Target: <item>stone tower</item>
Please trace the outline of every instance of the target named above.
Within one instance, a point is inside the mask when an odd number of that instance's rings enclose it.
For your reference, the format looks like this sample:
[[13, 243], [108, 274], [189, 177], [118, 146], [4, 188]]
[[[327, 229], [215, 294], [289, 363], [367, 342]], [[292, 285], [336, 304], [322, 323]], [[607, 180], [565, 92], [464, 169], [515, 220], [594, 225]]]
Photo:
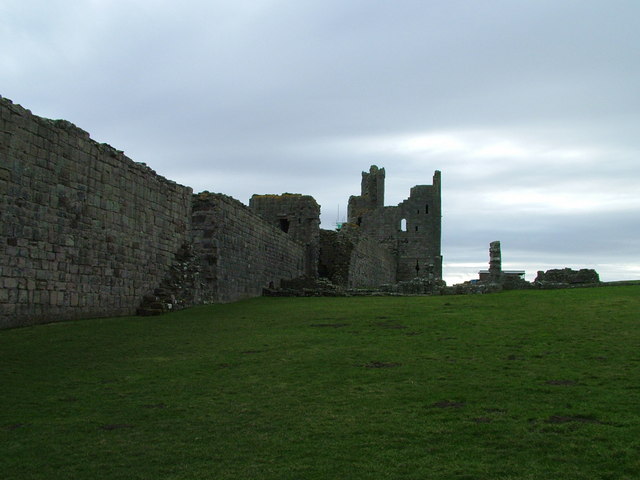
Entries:
[[348, 206], [348, 222], [360, 225], [364, 215], [376, 209], [384, 207], [385, 175], [385, 168], [380, 169], [373, 164], [368, 172], [362, 172], [361, 191], [361, 196], [350, 196]]
[[421, 185], [415, 186], [411, 189], [409, 198], [398, 206], [398, 212], [399, 220], [396, 216], [398, 241], [397, 245], [398, 257], [398, 266], [397, 277], [398, 281], [407, 280], [414, 278], [429, 278], [438, 280], [442, 278], [441, 233], [441, 173], [437, 170], [433, 176], [433, 185]]
[[441, 233], [441, 172], [434, 172], [432, 185], [417, 185], [412, 188], [408, 199], [394, 207], [384, 207], [384, 189], [385, 171], [373, 165], [368, 172], [362, 172], [361, 196], [351, 196], [349, 200], [348, 219], [349, 223], [359, 226], [361, 235], [375, 239], [380, 245], [385, 247], [396, 258], [397, 270], [396, 275], [397, 281], [406, 281], [417, 277], [438, 280], [442, 279]]

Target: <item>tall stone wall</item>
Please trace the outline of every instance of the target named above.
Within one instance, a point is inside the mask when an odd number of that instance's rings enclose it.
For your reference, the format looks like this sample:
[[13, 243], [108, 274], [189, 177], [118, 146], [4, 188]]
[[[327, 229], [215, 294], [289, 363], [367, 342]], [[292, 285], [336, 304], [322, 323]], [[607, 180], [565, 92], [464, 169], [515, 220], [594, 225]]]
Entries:
[[91, 140], [88, 133], [65, 121], [43, 119], [6, 99], [0, 98], [0, 326], [5, 327], [78, 318], [133, 314], [143, 297], [158, 285], [173, 262], [175, 254], [188, 240], [192, 190], [165, 179], [146, 166], [134, 162], [112, 147]]
[[194, 197], [192, 222], [193, 230], [194, 252], [202, 259], [200, 276], [203, 284], [202, 301], [209, 302], [228, 302], [261, 295], [264, 287], [279, 288], [281, 280], [298, 278], [305, 274], [305, 247], [287, 234], [268, 223], [246, 206], [233, 198], [220, 194], [202, 193]]

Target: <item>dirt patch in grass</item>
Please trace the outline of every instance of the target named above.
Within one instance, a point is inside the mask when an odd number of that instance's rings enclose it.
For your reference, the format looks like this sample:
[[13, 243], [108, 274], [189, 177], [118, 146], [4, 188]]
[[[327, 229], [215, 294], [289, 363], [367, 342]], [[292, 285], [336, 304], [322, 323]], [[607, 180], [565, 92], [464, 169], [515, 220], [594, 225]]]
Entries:
[[404, 329], [408, 328], [407, 326], [395, 323], [387, 322], [379, 322], [374, 325], [382, 328], [391, 329]]
[[344, 327], [350, 325], [347, 323], [322, 323], [320, 324], [313, 324], [309, 325], [312, 327], [325, 328], [339, 328]]
[[444, 401], [440, 401], [435, 403], [431, 405], [432, 407], [441, 408], [453, 408], [457, 409], [462, 408], [466, 405], [465, 404], [464, 402], [451, 401], [445, 400]]
[[401, 366], [401, 364], [400, 363], [392, 362], [386, 362], [374, 361], [363, 365], [366, 368], [392, 368]]
[[554, 415], [545, 420], [545, 423], [557, 424], [570, 423], [593, 423], [600, 424], [604, 423], [592, 417], [576, 415], [578, 416], [566, 416]]
[[105, 425], [102, 425], [100, 428], [103, 430], [109, 431], [121, 429], [126, 429], [133, 428], [133, 425], [127, 424], [109, 424]]
[[487, 417], [477, 417], [479, 418], [474, 418], [473, 420], [475, 423], [482, 424], [492, 423], [493, 420], [491, 418]]
[[538, 359], [543, 359], [551, 355], [553, 355], [554, 352], [547, 351], [545, 352], [533, 355], [532, 357]]
[[26, 426], [25, 424], [19, 423], [14, 423], [16, 424], [12, 424], [5, 426], [6, 430], [13, 431]]
[[548, 386], [549, 385], [570, 386], [577, 385], [577, 382], [570, 380], [549, 380], [545, 382]]

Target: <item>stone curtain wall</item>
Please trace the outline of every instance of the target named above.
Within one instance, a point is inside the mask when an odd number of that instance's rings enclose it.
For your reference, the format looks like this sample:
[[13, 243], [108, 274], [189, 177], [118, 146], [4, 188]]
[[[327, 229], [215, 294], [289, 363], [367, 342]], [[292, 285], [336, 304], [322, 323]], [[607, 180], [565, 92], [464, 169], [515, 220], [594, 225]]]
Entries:
[[203, 302], [228, 302], [261, 295], [264, 287], [279, 287], [281, 280], [288, 280], [303, 276], [305, 272], [305, 247], [283, 232], [269, 224], [241, 202], [225, 195], [205, 192], [194, 196], [192, 223], [193, 229], [194, 252], [201, 258], [201, 270], [200, 274], [203, 290], [201, 297]]
[[376, 240], [368, 238], [360, 238], [351, 253], [348, 285], [351, 288], [378, 287], [382, 284], [396, 283], [396, 259], [389, 251]]
[[65, 121], [43, 119], [0, 96], [0, 327], [4, 327], [88, 317], [134, 314], [143, 296], [156, 288], [173, 262], [175, 254], [188, 239], [192, 190], [165, 179], [146, 166], [134, 162], [112, 147], [91, 140], [88, 133]]
[[358, 288], [377, 287], [384, 284], [395, 283], [396, 279], [396, 260], [386, 247], [376, 240], [361, 235], [357, 225], [345, 224], [340, 232], [324, 230], [320, 230], [320, 251], [319, 272], [321, 277], [326, 278], [336, 285], [351, 288]]

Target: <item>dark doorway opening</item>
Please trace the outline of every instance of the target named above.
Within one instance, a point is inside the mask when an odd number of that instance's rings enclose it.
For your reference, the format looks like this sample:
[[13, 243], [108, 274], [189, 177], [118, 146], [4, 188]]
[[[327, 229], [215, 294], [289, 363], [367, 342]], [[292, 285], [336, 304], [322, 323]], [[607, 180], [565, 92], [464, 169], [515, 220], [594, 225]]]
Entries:
[[290, 223], [288, 219], [280, 219], [279, 222], [279, 226], [282, 231], [286, 233], [288, 233], [290, 225]]

